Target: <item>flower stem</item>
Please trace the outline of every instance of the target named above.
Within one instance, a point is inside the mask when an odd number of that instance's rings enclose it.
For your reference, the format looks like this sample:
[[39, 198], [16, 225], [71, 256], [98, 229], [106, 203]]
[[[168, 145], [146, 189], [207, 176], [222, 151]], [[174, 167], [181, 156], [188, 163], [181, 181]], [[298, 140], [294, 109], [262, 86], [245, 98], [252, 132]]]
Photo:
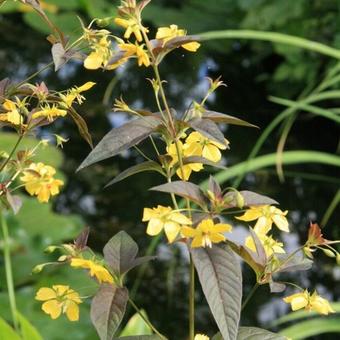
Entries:
[[4, 257], [6, 277], [7, 286], [9, 298], [10, 307], [12, 316], [13, 325], [16, 331], [18, 329], [17, 309], [16, 306], [15, 293], [13, 279], [13, 275], [11, 262], [10, 245], [9, 235], [7, 222], [4, 215], [3, 211], [0, 211], [1, 217], [1, 226], [3, 235], [4, 247]]
[[189, 338], [190, 340], [194, 340], [195, 332], [195, 270], [194, 265], [191, 254], [190, 255], [190, 278], [189, 305]]
[[166, 340], [166, 339], [153, 325], [143, 314], [134, 302], [129, 298], [129, 300], [128, 300], [131, 305], [140, 316], [147, 325], [151, 328], [154, 333], [158, 335], [161, 339]]
[[0, 172], [4, 169], [12, 157], [20, 143], [24, 136], [24, 134], [20, 134], [18, 139], [11, 152], [9, 156], [8, 157], [1, 166], [0, 168]]
[[258, 288], [259, 287], [259, 283], [256, 283], [252, 288], [248, 295], [242, 304], [241, 309], [242, 312], [243, 310], [246, 306], [250, 300], [251, 299]]

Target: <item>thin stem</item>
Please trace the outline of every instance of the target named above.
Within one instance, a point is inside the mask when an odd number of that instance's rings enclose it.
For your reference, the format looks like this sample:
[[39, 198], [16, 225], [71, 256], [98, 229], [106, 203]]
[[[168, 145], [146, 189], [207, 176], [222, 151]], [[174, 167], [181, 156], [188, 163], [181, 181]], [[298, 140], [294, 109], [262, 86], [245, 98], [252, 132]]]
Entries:
[[190, 255], [190, 282], [189, 303], [189, 338], [190, 340], [194, 340], [195, 334], [195, 270], [194, 265], [191, 254]]
[[7, 222], [4, 215], [3, 211], [0, 211], [1, 217], [1, 224], [3, 236], [4, 246], [4, 257], [6, 277], [7, 287], [9, 298], [10, 307], [12, 316], [13, 325], [16, 330], [18, 330], [17, 308], [16, 307], [15, 292], [14, 287], [12, 267], [11, 263], [10, 244], [8, 228]]
[[129, 300], [128, 300], [131, 305], [140, 316], [143, 320], [152, 330], [155, 333], [162, 339], [166, 340], [166, 339], [155, 327], [143, 314], [134, 302], [133, 302], [130, 297]]
[[258, 288], [259, 287], [259, 283], [256, 283], [252, 288], [248, 295], [242, 304], [241, 309], [242, 312], [243, 310], [246, 306], [250, 300], [251, 299]]
[[4, 169], [12, 157], [20, 143], [24, 136], [24, 134], [20, 134], [18, 139], [16, 143], [13, 148], [8, 157], [5, 161], [1, 166], [0, 168], [0, 172]]

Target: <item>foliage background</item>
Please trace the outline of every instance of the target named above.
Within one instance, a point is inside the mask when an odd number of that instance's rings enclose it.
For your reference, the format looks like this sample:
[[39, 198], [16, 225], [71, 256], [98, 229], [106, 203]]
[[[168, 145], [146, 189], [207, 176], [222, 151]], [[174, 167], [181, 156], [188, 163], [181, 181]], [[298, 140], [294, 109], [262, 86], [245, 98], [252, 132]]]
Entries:
[[[83, 309], [80, 325], [67, 323], [62, 320], [50, 321], [33, 299], [34, 290], [44, 282], [73, 282], [91, 292], [90, 282], [84, 282], [86, 276], [70, 271], [50, 270], [33, 278], [29, 272], [34, 265], [49, 258], [41, 252], [47, 244], [72, 239], [84, 223], [91, 226], [91, 246], [100, 251], [104, 243], [119, 230], [127, 230], [145, 251], [152, 239], [145, 235], [145, 228], [141, 222], [142, 207], [168, 201], [166, 196], [148, 192], [149, 187], [160, 183], [161, 177], [140, 174], [105, 190], [103, 186], [120, 171], [140, 160], [133, 151], [75, 174], [75, 170], [90, 150], [79, 137], [76, 128], [70, 120], [55, 125], [58, 133], [72, 140], [64, 146], [63, 157], [51, 150], [49, 157], [60, 169], [67, 180], [67, 185], [63, 193], [54, 203], [55, 214], [48, 205], [45, 212], [28, 199], [27, 210], [12, 222], [14, 241], [16, 279], [20, 308], [42, 332], [47, 340], [63, 339], [66, 333], [76, 339], [94, 339], [95, 335], [89, 321], [89, 314]], [[305, 90], [314, 87], [335, 61], [329, 58], [296, 48], [256, 41], [240, 40], [217, 40], [206, 42], [197, 54], [184, 56], [179, 50], [170, 56], [161, 71], [171, 84], [167, 85], [172, 105], [179, 109], [186, 107], [189, 98], [196, 98], [202, 95], [207, 84], [205, 76], [215, 77], [221, 74], [228, 86], [222, 89], [208, 105], [220, 112], [230, 113], [264, 128], [284, 109], [268, 101], [269, 94], [295, 99]], [[284, 1], [266, 0], [171, 0], [164, 1], [156, 0], [145, 10], [145, 18], [150, 28], [175, 23], [193, 33], [224, 29], [252, 29], [293, 34], [340, 48], [340, 0], [288, 0]], [[286, 180], [282, 184], [278, 179], [274, 168], [262, 169], [247, 175], [240, 187], [267, 194], [280, 202], [282, 207], [290, 211], [291, 227], [295, 232], [284, 240], [292, 247], [305, 238], [309, 220], [320, 222], [339, 187], [338, 168], [315, 164], [301, 164], [285, 167]], [[145, 78], [149, 75], [147, 71], [137, 72], [133, 64], [113, 73], [87, 72], [80, 63], [72, 62], [56, 74], [50, 69], [42, 73], [37, 80], [43, 80], [52, 88], [61, 89], [91, 81], [97, 81], [96, 89], [87, 95], [88, 101], [80, 108], [96, 143], [113, 126], [121, 124], [127, 118], [111, 111], [113, 99], [123, 94], [126, 101], [134, 106], [154, 109]], [[187, 302], [186, 293], [188, 279], [185, 275], [186, 258], [181, 248], [171, 246], [171, 253], [163, 241], [155, 250], [160, 259], [148, 265], [136, 298], [137, 302], [161, 330], [177, 339], [183, 339], [186, 329]], [[10, 1], [0, 9], [0, 78], [9, 77], [14, 80], [21, 80], [51, 61], [50, 46], [43, 38], [48, 33], [33, 12], [24, 12]], [[286, 145], [286, 150], [316, 150], [334, 154], [339, 153], [339, 130], [334, 121], [301, 113], [293, 126]], [[105, 17], [113, 15], [118, 1], [100, 0], [45, 0], [56, 5], [57, 12], [48, 14], [65, 31], [72, 37], [80, 33], [77, 15], [87, 22], [94, 17]], [[306, 286], [315, 287], [328, 298], [337, 301], [340, 294], [339, 282], [340, 273], [333, 260], [319, 254], [313, 271], [296, 278]], [[243, 314], [242, 324], [267, 327], [271, 321], [287, 312], [278, 295], [269, 295], [267, 287], [262, 287]], [[231, 150], [225, 154], [225, 161], [228, 166], [245, 160], [260, 134], [259, 130], [228, 127], [225, 135], [231, 142]], [[216, 329], [202, 294], [197, 296], [197, 326], [200, 331], [213, 334]], [[340, 238], [339, 215], [335, 212], [327, 224], [324, 235], [331, 239]], [[273, 153], [283, 129], [279, 128], [266, 141], [260, 154]], [[7, 315], [2, 272], [1, 272], [0, 316]], [[254, 281], [253, 274], [245, 268], [245, 292], [249, 291]], [[137, 276], [136, 270], [129, 278], [128, 286], [133, 287]], [[339, 107], [339, 99], [322, 104], [328, 107]], [[40, 130], [41, 136], [49, 136], [52, 131]], [[337, 339], [336, 334], [328, 334], [323, 339]], [[1, 130], [1, 148], [7, 138]]]

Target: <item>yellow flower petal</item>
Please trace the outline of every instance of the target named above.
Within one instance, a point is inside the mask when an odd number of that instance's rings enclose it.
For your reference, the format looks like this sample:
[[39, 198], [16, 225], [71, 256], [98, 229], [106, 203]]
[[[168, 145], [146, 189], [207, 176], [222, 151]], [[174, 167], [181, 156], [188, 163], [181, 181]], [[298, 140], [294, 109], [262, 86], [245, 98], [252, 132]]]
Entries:
[[65, 310], [66, 308], [66, 314], [67, 318], [71, 321], [78, 321], [79, 319], [79, 309], [78, 304], [72, 301], [68, 301]]
[[97, 69], [101, 67], [103, 62], [103, 59], [101, 54], [97, 52], [91, 52], [86, 58], [84, 61], [84, 67], [87, 69], [93, 70]]
[[56, 293], [53, 289], [45, 287], [41, 288], [40, 288], [36, 294], [35, 299], [40, 301], [44, 301], [56, 298]]
[[51, 300], [44, 302], [42, 305], [42, 309], [45, 313], [50, 315], [52, 319], [55, 319], [59, 317], [61, 313], [62, 309], [61, 303], [60, 303], [56, 300]]
[[196, 42], [191, 42], [189, 43], [188, 43], [181, 45], [183, 48], [191, 52], [196, 52], [200, 46], [200, 43]]
[[192, 241], [191, 246], [193, 248], [203, 247], [204, 246], [203, 239], [202, 235], [198, 235], [194, 237]]
[[166, 221], [164, 225], [164, 230], [170, 244], [171, 243], [176, 239], [176, 238], [178, 234], [181, 229], [180, 225], [178, 223], [170, 221]]
[[186, 225], [190, 225], [192, 223], [190, 219], [184, 215], [180, 213], [176, 212], [172, 212], [169, 216], [169, 218], [170, 220], [179, 224]]
[[163, 224], [162, 220], [161, 220], [157, 218], [151, 218], [149, 222], [147, 227], [147, 231], [146, 231], [148, 235], [153, 236], [158, 235], [163, 229]]

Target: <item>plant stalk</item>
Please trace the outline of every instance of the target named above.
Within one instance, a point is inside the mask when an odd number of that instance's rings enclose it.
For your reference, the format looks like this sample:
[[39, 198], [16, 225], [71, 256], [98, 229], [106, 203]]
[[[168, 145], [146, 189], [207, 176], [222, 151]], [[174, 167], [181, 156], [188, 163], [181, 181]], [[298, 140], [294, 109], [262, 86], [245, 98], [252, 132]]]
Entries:
[[8, 292], [13, 325], [15, 330], [18, 330], [17, 308], [16, 307], [15, 291], [14, 287], [12, 267], [11, 263], [10, 244], [8, 228], [7, 222], [5, 218], [4, 214], [2, 210], [0, 210], [1, 218], [1, 226], [3, 235], [4, 247], [4, 258], [5, 266], [6, 280]]
[[189, 305], [189, 338], [190, 340], [194, 340], [195, 334], [195, 270], [194, 265], [191, 254], [190, 255], [190, 278]]

